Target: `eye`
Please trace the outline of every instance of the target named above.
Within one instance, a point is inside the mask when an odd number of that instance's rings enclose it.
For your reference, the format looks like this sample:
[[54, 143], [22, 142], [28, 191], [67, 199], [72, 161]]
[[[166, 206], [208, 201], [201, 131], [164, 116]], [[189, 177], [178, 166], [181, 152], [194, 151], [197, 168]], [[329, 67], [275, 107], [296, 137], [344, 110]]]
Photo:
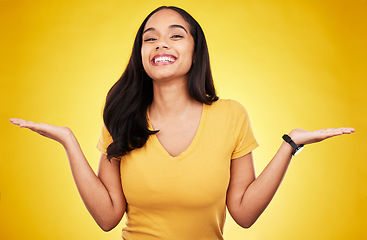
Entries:
[[145, 41], [143, 42], [151, 42], [156, 40], [156, 38], [148, 38], [143, 40]]
[[183, 36], [178, 34], [174, 34], [176, 35], [172, 35], [171, 38], [174, 39], [178, 39], [183, 38]]

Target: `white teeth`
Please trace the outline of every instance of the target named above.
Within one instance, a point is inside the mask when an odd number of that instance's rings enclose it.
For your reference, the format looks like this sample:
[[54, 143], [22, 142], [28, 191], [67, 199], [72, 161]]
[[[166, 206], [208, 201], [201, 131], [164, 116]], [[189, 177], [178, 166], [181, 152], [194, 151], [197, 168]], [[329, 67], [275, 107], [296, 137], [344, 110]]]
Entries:
[[163, 62], [174, 62], [175, 60], [174, 58], [168, 57], [158, 57], [154, 59], [154, 63]]

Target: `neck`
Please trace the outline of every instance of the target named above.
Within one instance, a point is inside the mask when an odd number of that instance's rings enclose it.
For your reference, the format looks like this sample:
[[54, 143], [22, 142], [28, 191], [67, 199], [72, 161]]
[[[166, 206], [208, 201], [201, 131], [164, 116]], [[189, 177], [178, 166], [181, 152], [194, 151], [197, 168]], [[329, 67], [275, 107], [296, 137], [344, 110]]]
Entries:
[[167, 118], [175, 118], [184, 116], [191, 108], [202, 104], [191, 98], [189, 94], [187, 87], [187, 81], [182, 81], [178, 82], [173, 80], [172, 82], [160, 83], [153, 83], [153, 87], [154, 95], [153, 101], [150, 107], [150, 113], [151, 117], [160, 118], [162, 117]]

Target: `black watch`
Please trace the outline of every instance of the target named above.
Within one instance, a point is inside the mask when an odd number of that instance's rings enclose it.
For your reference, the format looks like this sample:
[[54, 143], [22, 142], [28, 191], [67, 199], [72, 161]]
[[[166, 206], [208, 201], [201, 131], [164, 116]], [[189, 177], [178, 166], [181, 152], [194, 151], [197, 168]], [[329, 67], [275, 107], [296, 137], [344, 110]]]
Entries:
[[303, 149], [304, 145], [305, 144], [297, 145], [291, 138], [291, 137], [285, 134], [284, 134], [282, 138], [293, 147], [292, 155], [294, 156], [298, 154]]

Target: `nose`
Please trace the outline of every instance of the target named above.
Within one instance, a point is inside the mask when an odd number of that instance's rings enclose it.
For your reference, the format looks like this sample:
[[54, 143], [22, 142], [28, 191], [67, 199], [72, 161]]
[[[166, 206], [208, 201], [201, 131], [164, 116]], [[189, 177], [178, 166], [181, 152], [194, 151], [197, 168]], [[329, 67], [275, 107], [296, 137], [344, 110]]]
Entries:
[[156, 46], [156, 50], [159, 50], [160, 48], [163, 49], [168, 49], [169, 47], [169, 46], [165, 40], [162, 39], [158, 41]]
[[157, 50], [159, 50], [161, 47], [163, 49], [164, 48], [168, 49], [168, 47], [164, 45], [159, 46], [161, 45], [157, 46], [156, 49]]

